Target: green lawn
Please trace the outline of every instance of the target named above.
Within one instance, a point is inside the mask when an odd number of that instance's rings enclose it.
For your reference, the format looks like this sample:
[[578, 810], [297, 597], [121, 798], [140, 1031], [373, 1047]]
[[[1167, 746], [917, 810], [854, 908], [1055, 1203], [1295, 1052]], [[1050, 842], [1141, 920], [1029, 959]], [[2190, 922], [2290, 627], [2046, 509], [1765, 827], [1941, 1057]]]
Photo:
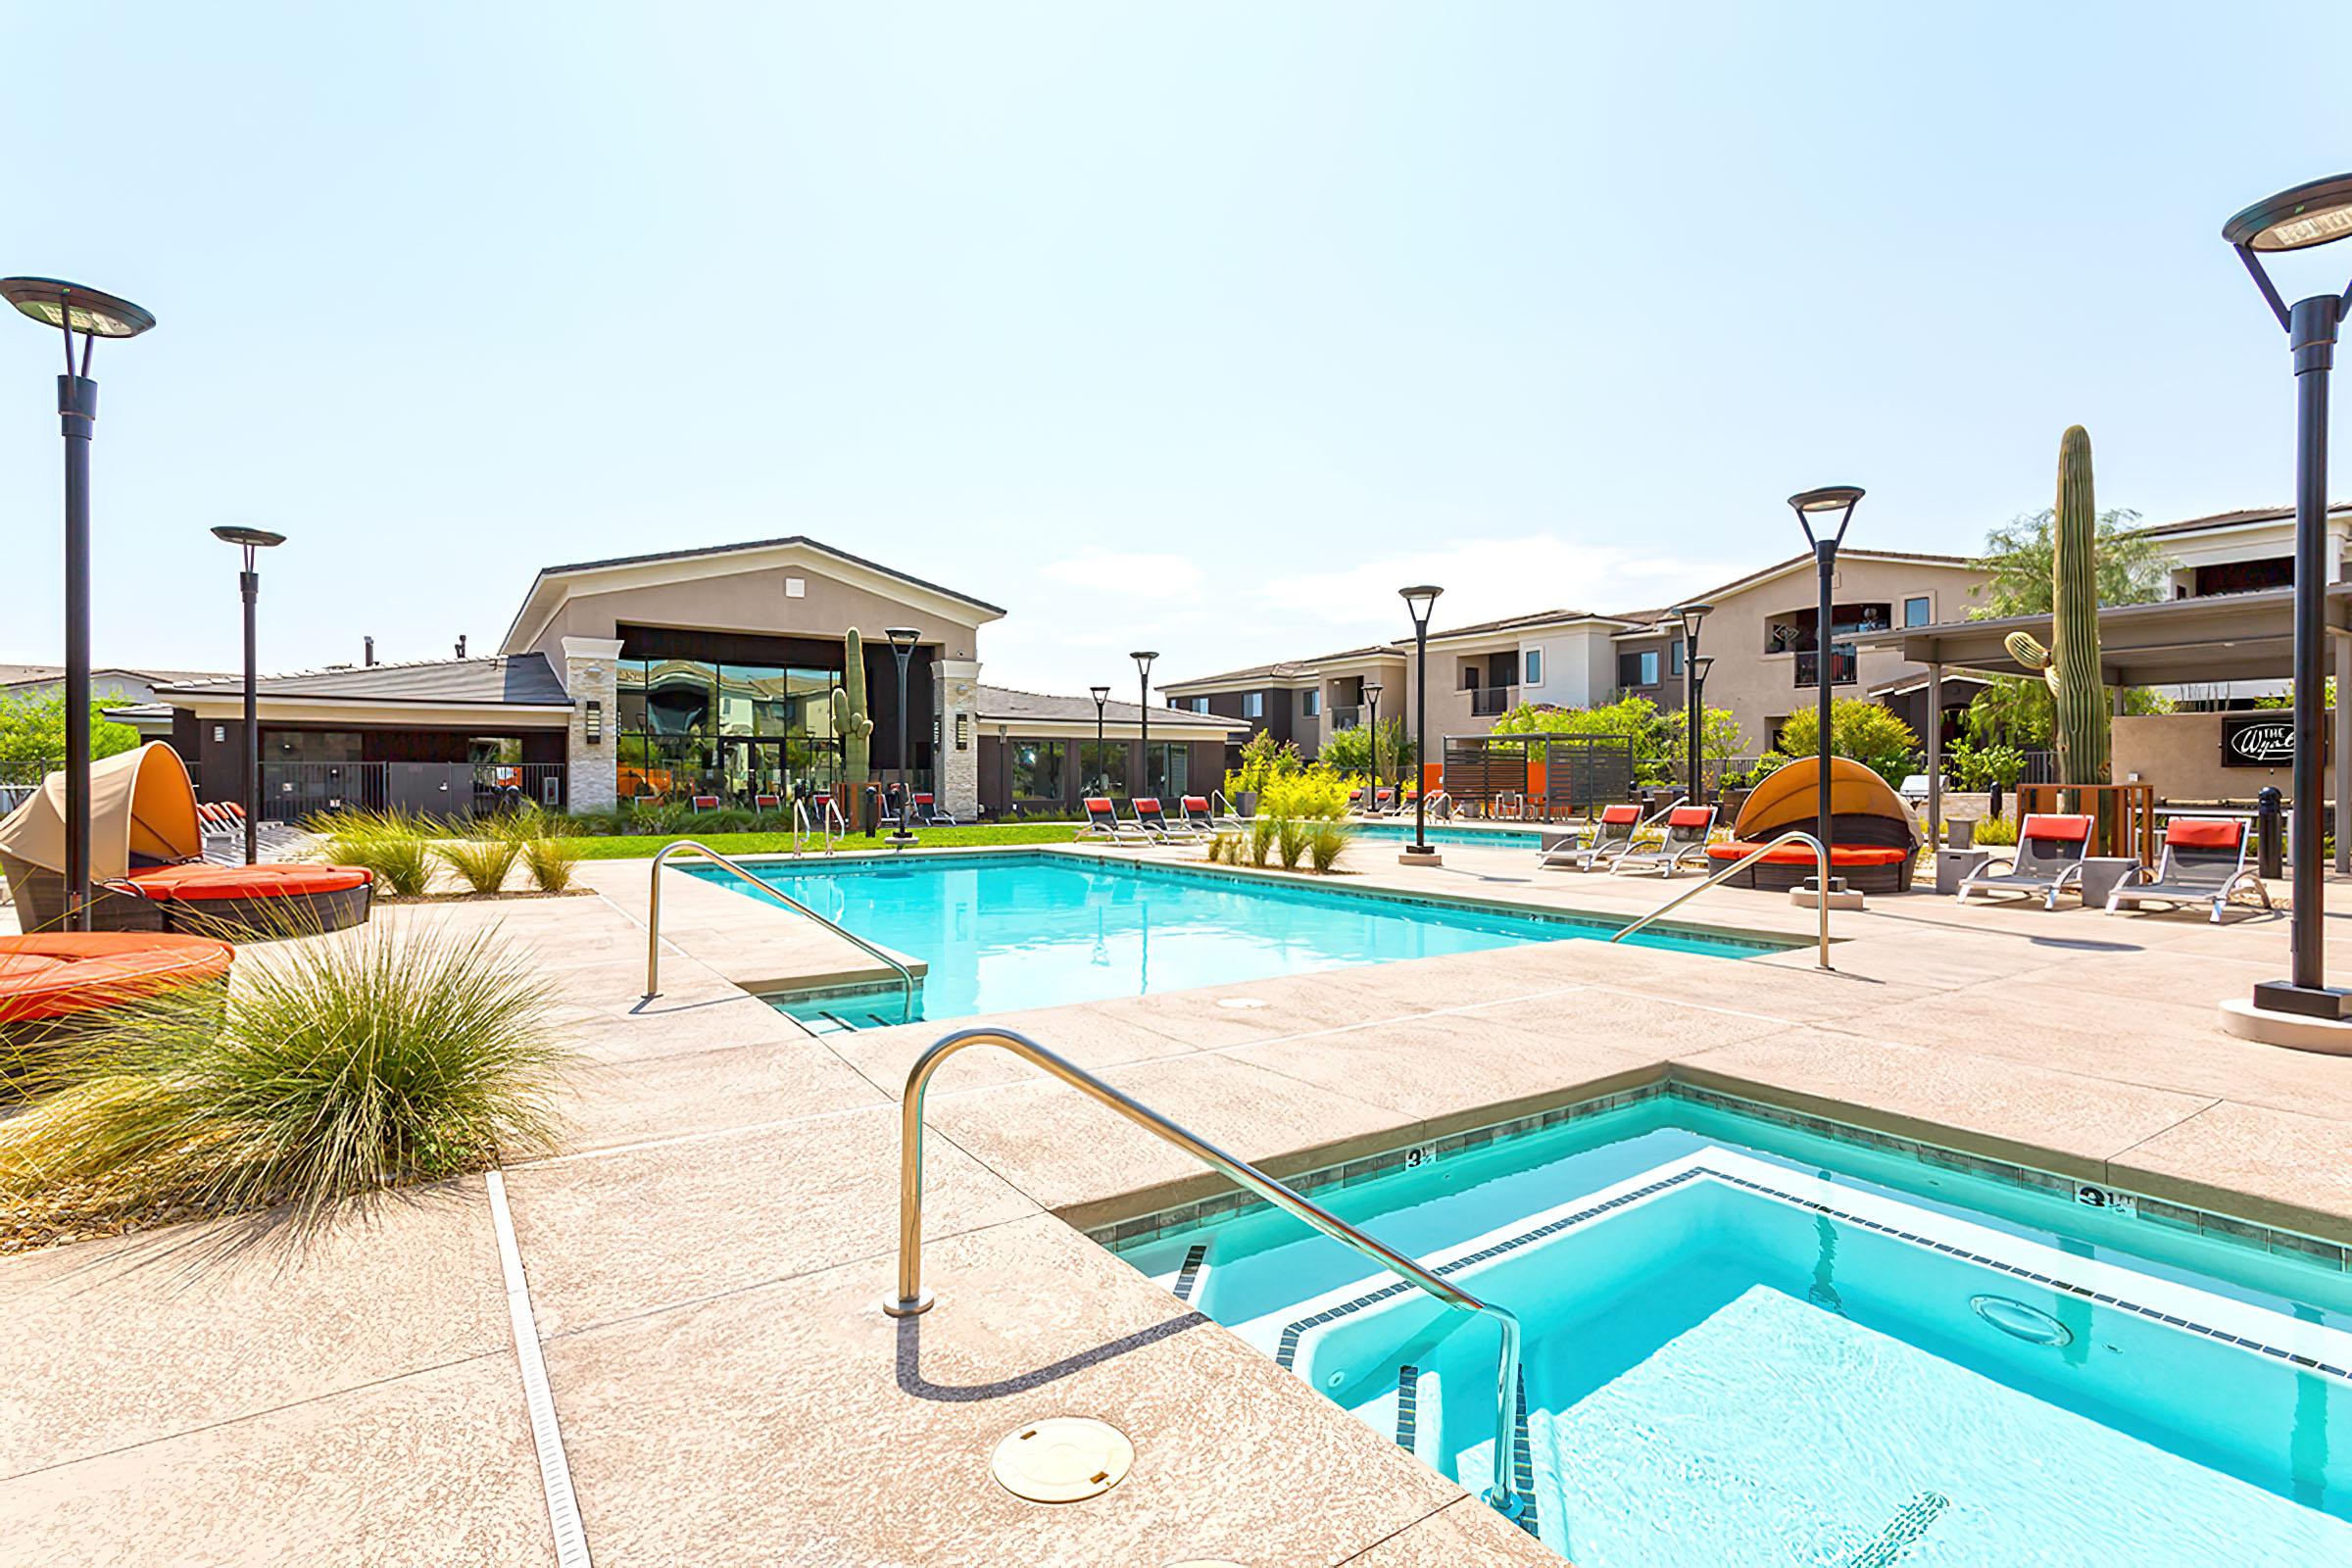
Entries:
[[[785, 853], [794, 847], [790, 832], [745, 832], [702, 835], [686, 832], [667, 835], [652, 834], [575, 838], [566, 841], [578, 847], [584, 859], [650, 858], [665, 845], [692, 837], [729, 856]], [[1077, 826], [1072, 823], [1046, 822], [979, 825], [919, 829], [915, 835], [920, 847], [935, 848], [1069, 842]], [[871, 839], [856, 834], [837, 841], [843, 851], [889, 850], [887, 833]]]

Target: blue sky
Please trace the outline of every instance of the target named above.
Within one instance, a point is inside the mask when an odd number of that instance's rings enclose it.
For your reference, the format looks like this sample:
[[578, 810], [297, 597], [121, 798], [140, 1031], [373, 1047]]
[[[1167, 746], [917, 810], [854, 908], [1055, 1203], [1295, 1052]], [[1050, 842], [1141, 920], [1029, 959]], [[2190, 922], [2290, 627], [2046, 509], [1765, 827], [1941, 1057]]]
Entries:
[[[1399, 582], [1442, 582], [1441, 624], [1537, 608], [1649, 605], [1794, 551], [1787, 493], [1827, 481], [1868, 486], [1852, 542], [1920, 551], [1972, 549], [1987, 525], [2048, 504], [2062, 427], [2090, 429], [2102, 501], [2160, 519], [2289, 498], [2293, 393], [2284, 344], [2217, 230], [2231, 211], [2278, 187], [2352, 166], [2340, 90], [2352, 7], [2272, 6], [1264, 5], [187, 7], [77, 7], [59, 57], [13, 28], [0, 104], [12, 173], [0, 271], [63, 275], [126, 294], [162, 318], [148, 338], [99, 349], [97, 656], [104, 662], [232, 667], [238, 644], [232, 561], [205, 530], [238, 520], [289, 533], [265, 576], [265, 665], [355, 661], [365, 632], [392, 659], [494, 646], [539, 564], [802, 531], [1008, 607], [982, 644], [991, 680], [1060, 691], [1133, 679], [1124, 650], [1153, 643], [1170, 677], [1400, 633]], [[0, 332], [1, 662], [60, 658], [56, 343], [23, 321]], [[2290, 295], [2344, 283], [2347, 245], [2285, 269]]]

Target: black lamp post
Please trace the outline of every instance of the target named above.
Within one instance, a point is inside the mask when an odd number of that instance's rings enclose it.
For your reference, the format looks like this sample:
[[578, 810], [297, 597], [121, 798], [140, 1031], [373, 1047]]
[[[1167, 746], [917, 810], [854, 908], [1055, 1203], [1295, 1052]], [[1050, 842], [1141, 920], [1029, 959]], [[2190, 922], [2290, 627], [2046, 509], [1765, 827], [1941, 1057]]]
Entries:
[[1703, 804], [1705, 792], [1701, 768], [1701, 710], [1698, 700], [1699, 677], [1696, 670], [1698, 642], [1701, 622], [1713, 608], [1709, 603], [1695, 602], [1674, 607], [1669, 612], [1679, 623], [1682, 634], [1686, 690], [1688, 760], [1687, 799], [1693, 805]]
[[1110, 688], [1106, 685], [1099, 684], [1091, 687], [1090, 692], [1098, 711], [1097, 753], [1095, 762], [1098, 773], [1099, 786], [1103, 794], [1109, 794], [1106, 771], [1104, 767], [1104, 711]]
[[[97, 411], [97, 386], [88, 373], [96, 337], [128, 338], [152, 328], [156, 318], [139, 307], [105, 293], [56, 279], [14, 276], [0, 280], [0, 295], [24, 315], [63, 331], [66, 372], [58, 380], [58, 406], [65, 445], [65, 763], [67, 809], [65, 926], [72, 931], [88, 930], [90, 833], [89, 454]], [[74, 361], [74, 334], [78, 330], [84, 337], [78, 370]]]
[[261, 799], [260, 753], [258, 726], [257, 620], [259, 578], [256, 563], [257, 550], [282, 545], [285, 536], [267, 530], [234, 526], [221, 526], [212, 529], [214, 537], [241, 548], [242, 567], [239, 580], [243, 607], [243, 715], [245, 769], [245, 787], [243, 793], [245, 856], [247, 865], [258, 862], [258, 825]]
[[[1434, 585], [1416, 585], [1398, 589], [1413, 620], [1416, 648], [1414, 743], [1417, 759], [1426, 759], [1426, 708], [1428, 684], [1426, 662], [1427, 628], [1436, 600], [1444, 590]], [[1438, 853], [1426, 842], [1426, 789], [1415, 791], [1415, 838], [1399, 858], [1404, 864], [1439, 864]]]
[[1372, 799], [1367, 805], [1376, 804], [1377, 793], [1381, 783], [1381, 760], [1379, 756], [1378, 711], [1379, 699], [1385, 688], [1381, 682], [1372, 680], [1363, 682], [1362, 692], [1366, 702], [1368, 714], [1367, 732], [1370, 749]]
[[[1860, 487], [1831, 486], [1804, 492], [1788, 498], [1814, 551], [1818, 577], [1816, 670], [1818, 686], [1818, 755], [1816, 835], [1825, 850], [1831, 843], [1831, 782], [1833, 601], [1837, 555], [1854, 508], [1865, 493]], [[1820, 898], [1843, 891], [1843, 879], [1833, 877], [1829, 888], [1819, 888], [1819, 875], [1811, 879]], [[1824, 534], [1834, 516], [1835, 531]]]
[[2352, 235], [2352, 173], [2310, 182], [2259, 202], [2231, 218], [2223, 229], [2289, 338], [2298, 394], [2298, 421], [2293, 625], [2293, 692], [2291, 975], [2288, 980], [2257, 983], [2254, 1006], [2335, 1020], [2345, 1018], [2347, 992], [2325, 985], [2323, 874], [2325, 720], [2328, 379], [2339, 324], [2352, 306], [2352, 288], [2285, 304], [2259, 260], [2259, 253], [2303, 250]]
[[907, 720], [909, 661], [919, 639], [919, 631], [913, 627], [886, 627], [885, 634], [896, 660], [898, 719], [898, 821], [890, 842], [902, 848], [915, 841], [910, 827], [911, 798], [908, 769], [908, 731]]
[[[1135, 651], [1130, 656], [1138, 666], [1141, 706], [1139, 721], [1140, 746], [1142, 751], [1141, 769], [1142, 793], [1148, 796], [1152, 793], [1149, 734], [1149, 714], [1151, 708], [1149, 678], [1151, 667], [1158, 656], [1157, 651]], [[1134, 799], [1138, 792], [1131, 782], [1129, 798]]]

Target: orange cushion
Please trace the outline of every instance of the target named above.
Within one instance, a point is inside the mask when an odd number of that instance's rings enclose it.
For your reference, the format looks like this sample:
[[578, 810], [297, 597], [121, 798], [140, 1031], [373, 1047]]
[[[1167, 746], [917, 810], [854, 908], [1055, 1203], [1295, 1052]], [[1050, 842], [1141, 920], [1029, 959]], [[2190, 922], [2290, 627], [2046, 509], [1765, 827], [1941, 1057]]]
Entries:
[[1669, 828], [1689, 829], [1711, 825], [1715, 812], [1713, 808], [1704, 807], [1685, 807], [1672, 809], [1668, 817]]
[[2237, 851], [2247, 825], [2238, 819], [2183, 818], [2176, 817], [2168, 823], [2165, 833], [2165, 843], [2172, 848]]
[[199, 861], [133, 871], [127, 880], [137, 892], [155, 901], [195, 902], [220, 899], [282, 897], [339, 892], [367, 885], [373, 879], [369, 871], [358, 867], [298, 863], [223, 866]]
[[1209, 803], [1206, 798], [1198, 796], [1188, 795], [1182, 798], [1183, 808], [1187, 810], [1207, 810]]
[[[1830, 851], [1832, 864], [1861, 866], [1895, 864], [1911, 858], [1912, 852], [1900, 848], [1869, 846], [1834, 846]], [[1786, 864], [1818, 863], [1815, 852], [1802, 845], [1790, 844], [1782, 846], [1760, 858], [1759, 863]], [[1750, 843], [1726, 843], [1708, 846], [1707, 853], [1711, 858], [1729, 861], [1753, 854], [1761, 846]]]
[[227, 975], [235, 953], [228, 943], [206, 938], [156, 933], [114, 932], [110, 933], [65, 933], [0, 938], [0, 1023], [48, 1019], [93, 1009]]
[[1606, 807], [1601, 813], [1600, 821], [1613, 825], [1625, 825], [1639, 822], [1642, 816], [1641, 808], [1637, 805], [1626, 804]]
[[2093, 820], [2088, 814], [2054, 814], [2034, 813], [2027, 817], [2020, 831], [2020, 838], [2048, 842], [2077, 842], [2087, 841]]

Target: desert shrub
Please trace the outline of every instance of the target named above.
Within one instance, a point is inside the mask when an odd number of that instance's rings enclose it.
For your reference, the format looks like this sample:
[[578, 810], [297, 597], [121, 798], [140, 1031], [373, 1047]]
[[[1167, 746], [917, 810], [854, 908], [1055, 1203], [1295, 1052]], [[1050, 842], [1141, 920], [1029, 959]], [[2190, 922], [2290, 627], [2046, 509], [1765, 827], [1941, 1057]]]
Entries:
[[2014, 846], [2018, 841], [2018, 823], [2009, 817], [2001, 816], [1982, 819], [1975, 824], [1970, 842], [1972, 846], [1988, 848]]
[[1243, 746], [1240, 755], [1241, 767], [1224, 774], [1223, 790], [1230, 800], [1238, 800], [1245, 792], [1261, 792], [1274, 780], [1298, 771], [1302, 764], [1296, 746], [1291, 742], [1277, 741], [1269, 731], [1262, 730]]
[[558, 837], [539, 837], [523, 841], [520, 846], [521, 859], [534, 884], [544, 892], [563, 893], [571, 886], [581, 857], [577, 843], [569, 839]]
[[401, 811], [354, 811], [339, 812], [321, 821], [326, 858], [336, 863], [363, 867], [373, 873], [379, 889], [404, 898], [424, 894], [431, 883], [433, 860], [431, 845], [438, 830], [423, 818]]
[[435, 845], [435, 853], [458, 872], [470, 890], [478, 894], [489, 894], [501, 891], [517, 858], [521, 845], [515, 838], [502, 837], [462, 839]]
[[1279, 825], [1274, 819], [1261, 814], [1250, 821], [1250, 860], [1251, 864], [1262, 868], [1268, 864], [1274, 848]]
[[[1838, 698], [1832, 702], [1830, 735], [1832, 754], [1855, 760], [1897, 786], [1910, 771], [1919, 744], [1917, 735], [1892, 711], [1874, 702], [1858, 698]], [[1777, 739], [1777, 751], [1784, 760], [1816, 756], [1819, 737], [1818, 714], [1804, 711], [1786, 720]]]
[[1317, 873], [1329, 873], [1354, 835], [1353, 826], [1340, 821], [1320, 821], [1311, 826], [1308, 846], [1311, 864]]
[[1260, 794], [1258, 815], [1278, 818], [1338, 819], [1346, 814], [1350, 784], [1348, 776], [1334, 769], [1317, 764], [1271, 781]]
[[384, 922], [336, 938], [273, 947], [265, 961], [241, 962], [225, 1009], [217, 988], [190, 988], [121, 1007], [106, 1030], [50, 1042], [10, 1065], [34, 1102], [0, 1123], [0, 1191], [98, 1219], [172, 1204], [216, 1214], [287, 1203], [295, 1222], [315, 1221], [337, 1201], [373, 1189], [476, 1170], [550, 1143], [555, 1088], [566, 1054], [553, 1034], [551, 986], [493, 931], [461, 936]]

